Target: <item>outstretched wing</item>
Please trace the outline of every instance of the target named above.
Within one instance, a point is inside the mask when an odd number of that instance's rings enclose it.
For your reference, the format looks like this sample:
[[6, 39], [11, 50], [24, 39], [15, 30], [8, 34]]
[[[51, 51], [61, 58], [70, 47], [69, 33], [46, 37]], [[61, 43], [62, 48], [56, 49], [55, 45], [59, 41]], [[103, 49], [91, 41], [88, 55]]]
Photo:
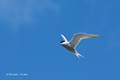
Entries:
[[80, 40], [93, 37], [102, 37], [102, 36], [94, 34], [81, 33], [77, 33], [79, 34], [74, 34], [74, 35], [71, 41], [70, 40], [70, 44], [74, 47], [76, 47], [76, 46], [80, 41]]
[[66, 41], [64, 42], [68, 42], [68, 40], [64, 37], [65, 36], [61, 34], [61, 36], [63, 39], [64, 40]]

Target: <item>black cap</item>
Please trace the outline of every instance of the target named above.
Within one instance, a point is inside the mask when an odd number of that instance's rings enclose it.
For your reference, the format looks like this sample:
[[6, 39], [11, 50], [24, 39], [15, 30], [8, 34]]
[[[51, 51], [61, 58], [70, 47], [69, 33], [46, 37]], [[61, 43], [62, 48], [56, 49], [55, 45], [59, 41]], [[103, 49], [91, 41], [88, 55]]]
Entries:
[[66, 41], [64, 41], [59, 42], [62, 43]]

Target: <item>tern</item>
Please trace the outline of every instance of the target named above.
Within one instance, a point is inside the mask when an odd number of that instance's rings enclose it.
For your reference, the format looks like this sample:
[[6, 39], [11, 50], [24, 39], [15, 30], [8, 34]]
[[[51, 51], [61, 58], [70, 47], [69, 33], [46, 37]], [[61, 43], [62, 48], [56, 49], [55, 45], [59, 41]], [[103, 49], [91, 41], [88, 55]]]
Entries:
[[72, 52], [80, 59], [79, 55], [80, 56], [83, 58], [85, 58], [83, 56], [76, 51], [76, 47], [81, 40], [83, 39], [95, 37], [102, 37], [102, 36], [94, 34], [82, 33], [76, 33], [78, 34], [74, 34], [73, 38], [69, 41], [65, 38], [65, 36], [61, 34], [61, 38], [62, 37], [64, 41], [62, 41], [59, 43], [57, 44], [60, 44], [65, 48], [71, 52]]

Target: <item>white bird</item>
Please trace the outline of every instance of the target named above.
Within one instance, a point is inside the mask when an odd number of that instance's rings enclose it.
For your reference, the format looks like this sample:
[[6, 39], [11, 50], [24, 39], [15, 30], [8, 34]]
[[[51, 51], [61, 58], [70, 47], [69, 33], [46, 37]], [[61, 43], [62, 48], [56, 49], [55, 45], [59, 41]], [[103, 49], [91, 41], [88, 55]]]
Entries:
[[63, 47], [72, 52], [80, 59], [79, 56], [83, 57], [84, 58], [82, 55], [77, 52], [75, 48], [76, 48], [77, 44], [83, 39], [94, 37], [102, 37], [102, 36], [94, 34], [80, 33], [76, 34], [74, 34], [73, 39], [72, 37], [71, 41], [67, 42], [69, 41], [61, 34], [61, 37], [65, 40], [60, 42], [60, 43], [57, 44], [61, 44]]

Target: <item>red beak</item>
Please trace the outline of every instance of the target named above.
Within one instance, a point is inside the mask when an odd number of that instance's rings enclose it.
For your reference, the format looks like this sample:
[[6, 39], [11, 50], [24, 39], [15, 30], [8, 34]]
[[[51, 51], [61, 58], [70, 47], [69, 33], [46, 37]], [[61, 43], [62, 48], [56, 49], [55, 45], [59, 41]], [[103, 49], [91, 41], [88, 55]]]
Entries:
[[58, 44], [60, 44], [59, 42]]

